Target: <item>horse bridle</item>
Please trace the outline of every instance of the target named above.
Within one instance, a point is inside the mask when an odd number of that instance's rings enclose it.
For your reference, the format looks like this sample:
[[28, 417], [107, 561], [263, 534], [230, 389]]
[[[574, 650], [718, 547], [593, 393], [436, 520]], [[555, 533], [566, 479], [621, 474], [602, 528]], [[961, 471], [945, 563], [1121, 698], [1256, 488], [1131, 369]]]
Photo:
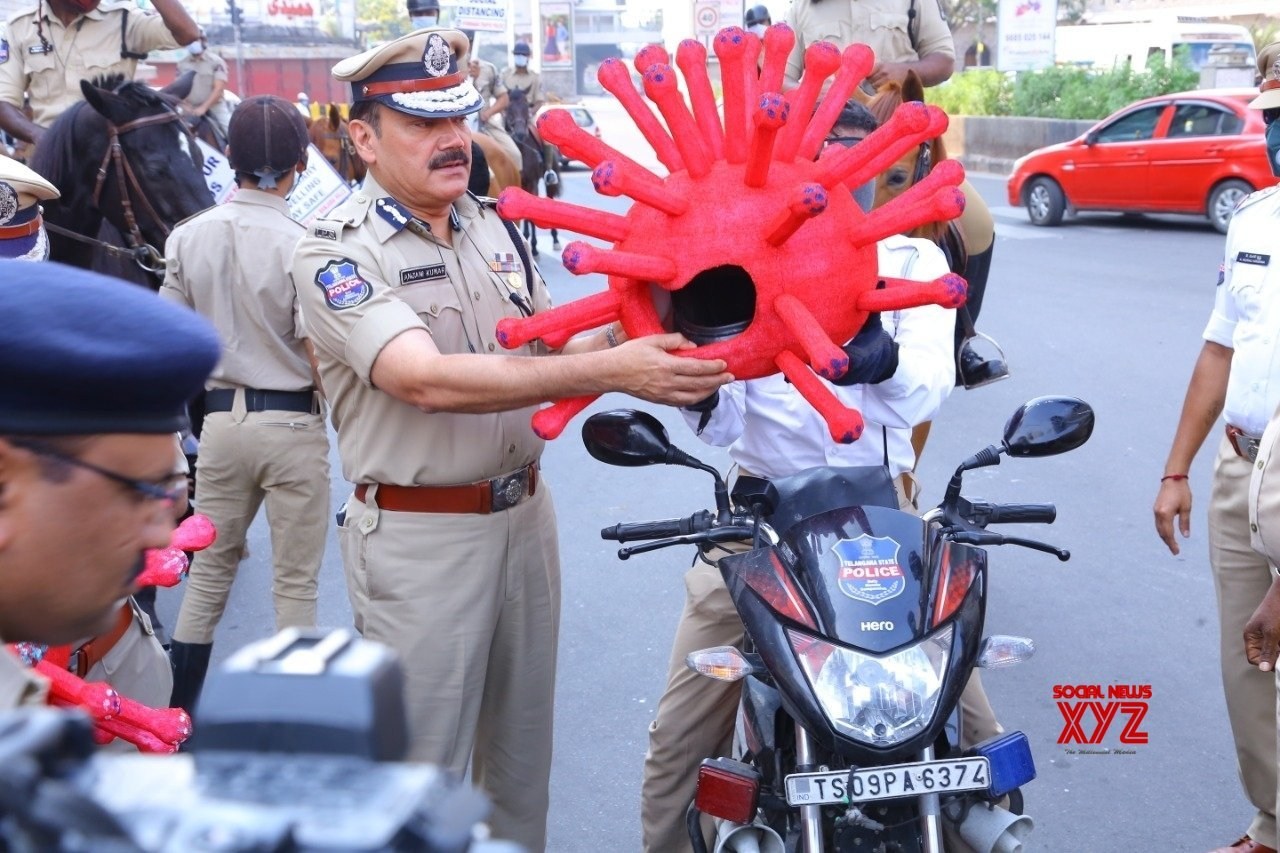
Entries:
[[177, 111], [166, 104], [165, 112], [140, 118], [118, 125], [108, 121], [109, 142], [101, 164], [98, 169], [93, 195], [94, 206], [101, 210], [101, 197], [107, 177], [113, 170], [119, 186], [129, 245], [127, 250], [101, 240], [77, 233], [51, 223], [46, 223], [47, 228], [63, 236], [96, 245], [115, 255], [131, 257], [143, 271], [158, 275], [165, 271], [165, 259], [159, 251], [144, 240], [134, 212], [132, 196], [136, 196], [140, 205], [167, 237], [171, 229], [159, 215], [143, 190], [120, 142], [121, 136], [139, 128], [173, 122], [177, 122], [187, 138], [189, 151], [194, 162], [200, 163], [193, 131], [182, 120]]

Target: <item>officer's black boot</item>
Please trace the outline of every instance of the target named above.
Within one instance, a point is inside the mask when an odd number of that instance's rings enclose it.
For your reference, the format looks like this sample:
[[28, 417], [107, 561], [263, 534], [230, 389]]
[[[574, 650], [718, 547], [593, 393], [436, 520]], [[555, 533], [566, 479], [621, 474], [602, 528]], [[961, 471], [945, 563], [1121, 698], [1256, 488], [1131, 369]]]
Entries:
[[191, 715], [200, 695], [206, 675], [211, 655], [212, 644], [190, 644], [173, 640], [169, 652], [173, 675], [173, 688], [170, 699], [170, 707], [181, 707]]

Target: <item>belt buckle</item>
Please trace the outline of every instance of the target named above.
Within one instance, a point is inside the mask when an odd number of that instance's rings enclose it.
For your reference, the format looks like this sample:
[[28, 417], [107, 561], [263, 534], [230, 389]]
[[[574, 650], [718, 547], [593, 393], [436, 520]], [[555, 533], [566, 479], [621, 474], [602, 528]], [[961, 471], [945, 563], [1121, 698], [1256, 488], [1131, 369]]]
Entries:
[[491, 512], [498, 512], [503, 511], [519, 504], [528, 493], [528, 469], [522, 469], [512, 473], [495, 478], [490, 481], [491, 491]]
[[1228, 424], [1226, 432], [1228, 439], [1238, 456], [1251, 463], [1255, 462], [1260, 447], [1261, 439], [1249, 435], [1239, 428]]

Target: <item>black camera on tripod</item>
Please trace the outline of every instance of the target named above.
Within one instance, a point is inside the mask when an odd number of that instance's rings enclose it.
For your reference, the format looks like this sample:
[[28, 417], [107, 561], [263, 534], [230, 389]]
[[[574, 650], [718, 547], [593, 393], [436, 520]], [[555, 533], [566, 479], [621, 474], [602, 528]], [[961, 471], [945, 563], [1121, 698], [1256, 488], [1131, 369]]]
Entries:
[[488, 839], [484, 820], [490, 807], [484, 797], [436, 767], [402, 762], [408, 741], [400, 668], [391, 650], [342, 630], [325, 633], [289, 630], [236, 652], [206, 686], [189, 752], [173, 756], [96, 754], [88, 718], [75, 712], [38, 708], [0, 714], [0, 851], [256, 851], [422, 851], [426, 853], [520, 853], [519, 845]]

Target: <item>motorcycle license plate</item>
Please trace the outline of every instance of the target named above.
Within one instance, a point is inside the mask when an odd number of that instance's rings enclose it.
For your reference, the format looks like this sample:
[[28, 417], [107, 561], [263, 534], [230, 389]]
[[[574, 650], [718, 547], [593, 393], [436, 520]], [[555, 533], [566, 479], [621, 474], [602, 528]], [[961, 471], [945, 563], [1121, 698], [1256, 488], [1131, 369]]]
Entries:
[[924, 794], [987, 789], [990, 779], [989, 759], [983, 757], [964, 758], [861, 769], [789, 775], [785, 780], [787, 803], [792, 806], [835, 804], [893, 799]]

